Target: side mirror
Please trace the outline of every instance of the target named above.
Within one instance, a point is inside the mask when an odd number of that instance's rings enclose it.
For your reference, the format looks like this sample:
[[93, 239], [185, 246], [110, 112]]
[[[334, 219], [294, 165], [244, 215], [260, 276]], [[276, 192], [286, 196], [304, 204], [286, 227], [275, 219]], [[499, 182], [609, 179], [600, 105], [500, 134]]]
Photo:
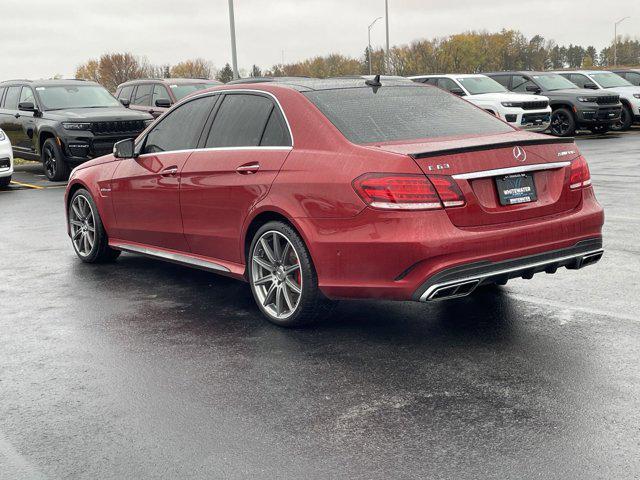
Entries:
[[113, 151], [114, 157], [120, 159], [126, 159], [135, 158], [135, 148], [134, 139], [126, 139], [115, 143]]
[[464, 91], [463, 90], [458, 88], [453, 88], [455, 89], [451, 89], [450, 92], [458, 96], [464, 96], [466, 95]]
[[538, 86], [534, 85], [527, 85], [525, 88], [526, 92], [539, 93], [541, 92], [541, 90]]
[[36, 112], [36, 109], [34, 103], [30, 102], [22, 102], [18, 104], [18, 109], [19, 111], [32, 112]]
[[584, 83], [584, 88], [587, 89], [597, 90], [599, 89], [597, 85], [594, 83], [586, 83], [585, 85]]
[[171, 106], [171, 101], [168, 99], [164, 98], [160, 98], [155, 101], [155, 105], [156, 107], [165, 108], [170, 108]]
[[129, 107], [131, 103], [129, 99], [126, 99], [122, 98], [124, 99], [119, 99], [120, 102], [123, 106], [127, 108]]

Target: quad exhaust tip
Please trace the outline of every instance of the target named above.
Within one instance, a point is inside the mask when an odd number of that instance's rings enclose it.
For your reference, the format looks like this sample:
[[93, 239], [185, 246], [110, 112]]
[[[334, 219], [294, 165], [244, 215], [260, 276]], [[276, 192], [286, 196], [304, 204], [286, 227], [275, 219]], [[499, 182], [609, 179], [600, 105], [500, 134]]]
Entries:
[[544, 263], [533, 264], [497, 272], [490, 272], [476, 278], [469, 279], [469, 278], [435, 286], [421, 297], [421, 301], [434, 301], [464, 297], [470, 294], [482, 283], [495, 283], [499, 285], [505, 285], [510, 278], [515, 278], [520, 277], [524, 279], [531, 279], [536, 273], [543, 272], [550, 274], [555, 274], [559, 267], [564, 266], [568, 269], [579, 269], [596, 263], [602, 258], [604, 251], [601, 249], [597, 251], [580, 255], [558, 259]]

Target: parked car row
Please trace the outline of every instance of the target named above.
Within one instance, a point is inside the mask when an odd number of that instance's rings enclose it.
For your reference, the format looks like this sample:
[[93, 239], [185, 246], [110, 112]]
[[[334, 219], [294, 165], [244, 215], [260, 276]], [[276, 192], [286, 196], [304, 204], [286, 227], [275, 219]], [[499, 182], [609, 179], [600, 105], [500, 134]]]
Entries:
[[114, 153], [85, 163], [73, 170], [65, 196], [68, 233], [77, 256], [85, 263], [113, 261], [124, 251], [207, 270], [248, 282], [258, 308], [270, 322], [283, 326], [298, 326], [326, 317], [335, 298], [370, 298], [430, 302], [471, 295], [480, 286], [555, 272], [560, 268], [579, 269], [597, 262], [603, 254], [602, 241], [603, 210], [595, 198], [587, 163], [571, 138], [555, 138], [521, 130], [440, 89], [405, 80], [373, 79], [276, 79], [229, 84], [199, 92], [178, 102], [137, 138], [116, 142]]
[[[0, 126], [13, 146], [13, 155], [28, 159], [42, 161], [47, 178], [52, 181], [65, 180], [73, 167], [87, 160], [112, 152], [114, 144], [119, 140], [136, 137], [157, 118], [186, 96], [222, 84], [213, 79], [137, 79], [119, 85], [114, 97], [97, 83], [78, 80], [8, 81], [0, 82]], [[417, 82], [436, 86], [461, 97], [517, 128], [565, 137], [574, 135], [577, 129], [588, 129], [595, 133], [604, 133], [611, 129], [627, 129], [635, 122], [640, 122], [640, 87], [631, 83], [640, 84], [640, 70], [615, 71], [501, 72], [468, 75], [464, 74], [428, 75], [409, 77], [383, 77], [387, 80]], [[236, 84], [273, 81], [273, 78], [252, 78], [229, 82]]]

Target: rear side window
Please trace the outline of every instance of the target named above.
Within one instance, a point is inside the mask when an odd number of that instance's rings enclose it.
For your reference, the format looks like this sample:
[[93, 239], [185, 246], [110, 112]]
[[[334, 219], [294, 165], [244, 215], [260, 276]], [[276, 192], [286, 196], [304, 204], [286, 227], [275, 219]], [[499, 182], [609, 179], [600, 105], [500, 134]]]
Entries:
[[117, 95], [118, 100], [131, 100], [131, 96], [134, 88], [134, 86], [130, 85], [129, 86], [125, 86], [121, 88], [121, 89]]
[[288, 128], [279, 109], [274, 106], [264, 131], [260, 144], [262, 146], [291, 146], [292, 142], [289, 133]]
[[381, 142], [402, 141], [469, 135], [485, 135], [511, 132], [513, 129], [496, 118], [461, 99], [437, 88], [422, 86], [404, 86], [382, 87], [375, 91], [367, 87], [303, 92], [341, 132], [351, 142], [361, 144]]
[[214, 121], [206, 142], [206, 148], [223, 147], [259, 146], [274, 107], [273, 101], [263, 96], [243, 94], [230, 94], [225, 96]]
[[217, 96], [213, 95], [192, 100], [167, 113], [162, 119], [148, 134], [145, 141], [144, 153], [154, 153], [195, 149], [207, 119], [215, 103]]
[[12, 87], [8, 87], [4, 103], [4, 108], [11, 110], [17, 110], [20, 95], [21, 91], [21, 86], [14, 86]]
[[133, 101], [133, 105], [147, 106], [151, 106], [151, 101], [153, 86], [152, 84], [144, 84], [138, 86], [136, 90], [135, 97]]

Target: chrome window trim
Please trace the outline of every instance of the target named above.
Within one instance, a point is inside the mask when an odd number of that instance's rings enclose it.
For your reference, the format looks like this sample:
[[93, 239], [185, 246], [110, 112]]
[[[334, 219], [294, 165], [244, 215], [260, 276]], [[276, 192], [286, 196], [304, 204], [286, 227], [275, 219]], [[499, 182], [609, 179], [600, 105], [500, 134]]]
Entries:
[[252, 150], [265, 151], [290, 151], [293, 147], [255, 146], [250, 146], [248, 147], [214, 147], [167, 151], [165, 152], [147, 153], [139, 155], [138, 158], [144, 158], [152, 156], [159, 156], [171, 154], [188, 153], [212, 151], [247, 151]]
[[521, 166], [489, 170], [458, 174], [451, 176], [455, 179], [463, 179], [465, 180], [491, 177], [533, 171], [541, 171], [561, 168], [569, 166], [572, 162], [566, 161], [562, 162], [556, 162]]
[[181, 254], [162, 250], [147, 246], [132, 245], [127, 243], [114, 242], [109, 245], [115, 249], [140, 254], [151, 257], [169, 261], [174, 263], [201, 268], [202, 269], [220, 272], [231, 272], [228, 268], [214, 262], [197, 258], [195, 258]]
[[[271, 98], [275, 103], [284, 119], [288, 129], [291, 141], [291, 146], [268, 146], [214, 147], [198, 149], [176, 150], [168, 152], [157, 152], [160, 153], [175, 153], [202, 150], [233, 150], [258, 149], [292, 149], [295, 144], [293, 133], [287, 116], [277, 97], [273, 93], [261, 90], [253, 89], [239, 89], [225, 89], [206, 92], [191, 96], [184, 99], [172, 106], [170, 110], [161, 117], [161, 118], [183, 104], [197, 99], [215, 95], [219, 95], [225, 93], [255, 93], [265, 95]], [[141, 139], [141, 142], [145, 140], [151, 130], [148, 130]], [[139, 156], [150, 155], [151, 154], [143, 154]], [[151, 126], [155, 126], [155, 121]]]

